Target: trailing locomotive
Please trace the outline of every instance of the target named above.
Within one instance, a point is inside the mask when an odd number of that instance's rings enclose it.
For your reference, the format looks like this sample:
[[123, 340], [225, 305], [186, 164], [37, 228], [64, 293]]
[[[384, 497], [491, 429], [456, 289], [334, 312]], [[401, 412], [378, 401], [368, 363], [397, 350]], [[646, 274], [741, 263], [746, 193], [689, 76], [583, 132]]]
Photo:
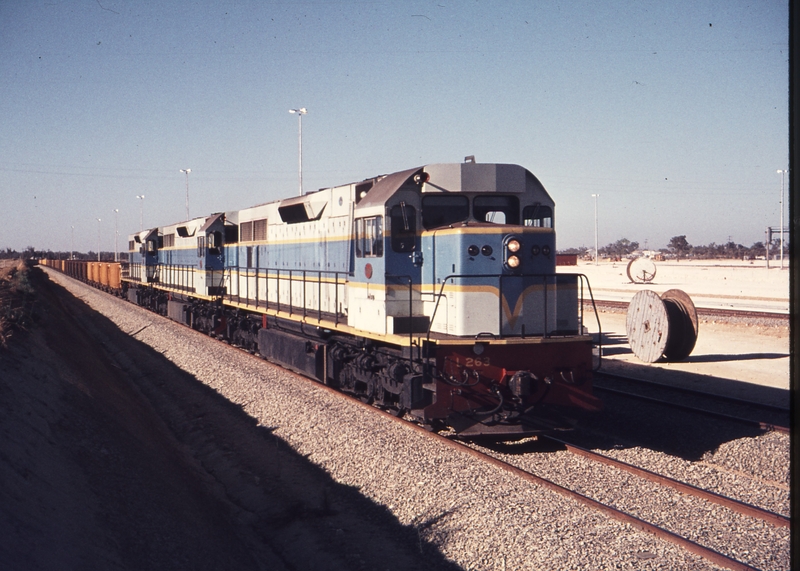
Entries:
[[592, 395], [593, 343], [583, 326], [583, 299], [591, 294], [585, 276], [555, 272], [554, 202], [534, 175], [518, 164], [479, 164], [472, 161], [459, 164], [433, 164], [240, 210], [214, 214], [133, 234], [129, 240], [130, 264], [123, 272], [121, 287], [128, 299], [346, 392], [435, 429], [449, 427], [462, 437], [514, 438], [571, 427], [570, 411], [600, 409], [600, 402]]

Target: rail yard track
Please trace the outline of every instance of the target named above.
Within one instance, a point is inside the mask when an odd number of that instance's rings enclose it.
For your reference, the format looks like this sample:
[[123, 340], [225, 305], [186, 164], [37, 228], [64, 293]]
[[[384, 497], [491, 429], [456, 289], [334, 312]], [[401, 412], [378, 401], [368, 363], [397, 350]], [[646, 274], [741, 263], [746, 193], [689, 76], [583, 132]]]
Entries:
[[[748, 322], [752, 321], [761, 322], [771, 322], [777, 324], [788, 326], [790, 317], [789, 313], [747, 310], [742, 310], [718, 308], [696, 307], [698, 317], [705, 320], [729, 321], [737, 321]], [[629, 302], [606, 300], [595, 300], [595, 306], [599, 310], [604, 311], [625, 312], [629, 306]], [[589, 309], [593, 306], [589, 304], [585, 304], [585, 309]]]
[[[606, 384], [595, 384], [595, 390], [652, 404], [686, 411], [752, 426], [764, 430], [769, 430], [789, 434], [789, 409], [773, 405], [740, 399], [725, 395], [713, 394], [684, 387], [674, 386], [602, 371], [596, 374]], [[627, 385], [628, 390], [617, 387], [609, 386], [608, 381], [612, 381], [619, 385]], [[706, 403], [706, 405], [696, 405], [698, 401]], [[687, 399], [693, 403], [688, 405]]]
[[[423, 427], [408, 423], [389, 412], [360, 401], [355, 402], [372, 413], [376, 412], [421, 434], [457, 451], [463, 452], [514, 476], [519, 479], [548, 489], [619, 521], [623, 522], [703, 558], [720, 567], [737, 571], [759, 571], [759, 568], [730, 556], [717, 549], [705, 545], [691, 537], [691, 533], [671, 531], [667, 525], [653, 523], [625, 510], [615, 507], [614, 502], [605, 502], [593, 498], [590, 493], [584, 493], [558, 482], [558, 478], [540, 475], [533, 469], [523, 467], [527, 463], [515, 461], [523, 449], [528, 457], [542, 453], [539, 442], [532, 440], [519, 444], [484, 446], [462, 441], [430, 431]], [[556, 444], [572, 455], [589, 459], [593, 462], [633, 475], [649, 483], [674, 490], [682, 495], [722, 507], [747, 517], [757, 519], [777, 528], [788, 529], [792, 523], [789, 517], [665, 476], [581, 447], [559, 438], [545, 436], [538, 440]], [[330, 388], [324, 388], [337, 398], [349, 398]], [[501, 454], [498, 450], [518, 448], [513, 454]]]

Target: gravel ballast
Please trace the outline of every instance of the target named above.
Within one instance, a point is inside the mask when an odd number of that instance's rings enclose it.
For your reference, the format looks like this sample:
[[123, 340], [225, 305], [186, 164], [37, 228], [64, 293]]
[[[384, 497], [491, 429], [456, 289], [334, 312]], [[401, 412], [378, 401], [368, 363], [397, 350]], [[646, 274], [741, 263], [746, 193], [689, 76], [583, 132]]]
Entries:
[[[522, 482], [497, 468], [485, 464], [357, 404], [337, 396], [311, 382], [132, 305], [50, 271], [51, 279], [68, 289], [123, 330], [149, 346], [252, 417], [256, 426], [267, 428], [286, 445], [321, 468], [335, 480], [388, 509], [402, 526], [415, 530], [420, 541], [436, 547], [442, 555], [464, 569], [715, 569], [709, 562], [542, 487]], [[561, 454], [544, 455], [528, 454], [511, 459], [540, 475], [565, 478], [564, 465], [570, 465], [570, 486], [634, 513], [640, 509], [643, 518], [680, 530], [699, 517], [708, 522], [708, 535], [695, 539], [763, 569], [788, 569], [788, 534], [760, 522], [748, 522], [717, 507], [699, 515], [694, 504], [683, 510], [683, 497], [657, 489], [642, 491], [628, 486], [639, 485], [623, 474], [618, 481], [606, 481], [608, 470], [596, 475], [582, 460], [560, 458]], [[725, 449], [708, 462], [748, 472], [760, 470], [736, 459], [742, 452]], [[660, 516], [648, 513], [654, 505], [636, 506], [645, 495], [660, 495]], [[746, 546], [730, 540], [728, 529], [740, 534], [744, 524], [753, 532]], [[776, 497], [759, 502], [781, 511], [785, 497]], [[783, 483], [786, 475], [779, 466], [768, 477]], [[391, 554], [387, 554], [386, 569], [393, 569]], [[686, 471], [673, 463], [664, 470]]]

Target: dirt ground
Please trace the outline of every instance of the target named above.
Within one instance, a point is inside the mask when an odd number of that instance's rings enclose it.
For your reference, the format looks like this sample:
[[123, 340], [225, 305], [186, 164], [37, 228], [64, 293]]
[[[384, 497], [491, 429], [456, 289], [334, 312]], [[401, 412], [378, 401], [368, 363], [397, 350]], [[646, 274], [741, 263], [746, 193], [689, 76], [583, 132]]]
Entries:
[[[644, 363], [634, 355], [627, 340], [626, 325], [626, 312], [602, 312], [600, 316], [603, 338], [604, 369], [618, 372], [626, 368], [646, 371], [649, 376], [670, 376], [674, 379], [684, 375], [693, 375], [704, 378], [707, 385], [719, 385], [727, 381], [727, 392], [736, 391], [741, 393], [751, 386], [750, 392], [772, 392], [783, 395], [783, 401], [779, 406], [788, 406], [790, 379], [790, 353], [788, 325], [770, 327], [700, 321], [696, 344], [688, 358], [678, 362]], [[587, 312], [586, 325], [590, 332], [596, 333], [598, 328], [593, 313]], [[752, 398], [742, 393], [741, 398]]]
[[421, 542], [415, 529], [401, 526], [388, 511], [361, 496], [355, 489], [339, 485], [232, 404], [121, 331], [52, 282], [37, 269], [29, 277], [35, 296], [33, 320], [13, 331], [5, 348], [0, 348], [0, 570], [113, 569], [457, 569], [432, 546]]

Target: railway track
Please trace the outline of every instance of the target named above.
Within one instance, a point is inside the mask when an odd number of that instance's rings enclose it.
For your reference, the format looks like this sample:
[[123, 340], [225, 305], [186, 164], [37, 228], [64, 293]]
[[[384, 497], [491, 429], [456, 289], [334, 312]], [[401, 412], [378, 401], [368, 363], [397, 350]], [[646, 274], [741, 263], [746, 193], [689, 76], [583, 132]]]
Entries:
[[[603, 384], [595, 383], [594, 388], [599, 391], [662, 406], [678, 409], [707, 416], [751, 426], [766, 431], [774, 431], [787, 434], [791, 431], [788, 426], [789, 410], [781, 407], [739, 399], [725, 395], [717, 395], [682, 387], [676, 387], [642, 379], [601, 371], [596, 373], [596, 378], [608, 380], [637, 387], [639, 391], [624, 390]], [[677, 398], [690, 397], [693, 402], [704, 400], [710, 406], [704, 407], [677, 401], [673, 396], [662, 399], [654, 394], [674, 393], [681, 396]], [[740, 416], [729, 411], [723, 411], [722, 406], [740, 412], [751, 411], [747, 416]], [[647, 391], [651, 394], [642, 394]]]
[[[463, 444], [455, 443], [468, 453], [521, 479], [545, 487], [591, 508], [602, 512], [612, 518], [630, 525], [637, 529], [653, 535], [660, 539], [674, 544], [719, 566], [736, 571], [759, 571], [756, 567], [730, 557], [661, 526], [651, 523], [624, 511], [563, 486], [550, 479], [542, 477]], [[658, 481], [664, 478], [653, 474], [650, 481]], [[771, 514], [772, 521], [779, 521], [782, 516]], [[736, 500], [727, 500], [731, 502]]]
[[[368, 411], [382, 415], [446, 446], [467, 454], [527, 482], [546, 488], [644, 532], [677, 546], [723, 568], [738, 571], [760, 571], [757, 567], [736, 559], [661, 525], [651, 522], [557, 482], [555, 478], [545, 477], [497, 457], [490, 448], [461, 441], [431, 431], [427, 428], [404, 420], [393, 413], [357, 399], [353, 399], [330, 387], [319, 385], [325, 390], [339, 398], [351, 400]], [[559, 445], [573, 455], [589, 459], [602, 465], [608, 466], [685, 495], [729, 509], [738, 514], [758, 519], [777, 528], [788, 528], [792, 525], [789, 517], [682, 482], [673, 478], [653, 472], [581, 447], [559, 438], [546, 436], [539, 439]]]
[[546, 436], [545, 439], [563, 446], [570, 453], [588, 458], [594, 461], [614, 467], [620, 470], [643, 478], [648, 481], [663, 485], [674, 489], [680, 492], [730, 509], [738, 513], [760, 519], [776, 526], [788, 528], [791, 524], [790, 518], [741, 501], [718, 494], [654, 472], [601, 454], [576, 445], [562, 439]]
[[[760, 311], [696, 307], [698, 317], [706, 320], [727, 321], [768, 321], [788, 325], [791, 316], [787, 313]], [[606, 300], [595, 300], [595, 306], [600, 310], [606, 310], [624, 313], [628, 310], [629, 302]], [[592, 309], [591, 304], [585, 302], [584, 309]]]
[[[553, 479], [547, 478], [503, 460], [478, 446], [455, 440], [399, 418], [390, 412], [382, 410], [370, 404], [353, 399], [361, 407], [384, 416], [430, 438], [435, 439], [446, 446], [462, 452], [504, 471], [522, 480], [548, 489], [646, 533], [678, 546], [723, 568], [738, 571], [759, 571], [759, 569], [713, 549], [680, 534], [629, 513], [558, 483]], [[562, 446], [572, 454], [584, 457], [638, 476], [650, 482], [674, 489], [680, 492], [730, 509], [738, 513], [759, 519], [777, 527], [787, 528], [791, 525], [789, 518], [734, 499], [725, 497], [605, 456], [552, 437], [545, 438]], [[341, 398], [349, 398], [330, 387], [322, 388]]]
[[[416, 432], [504, 471], [522, 480], [548, 489], [617, 520], [669, 543], [673, 544], [718, 566], [735, 571], [760, 571], [759, 569], [729, 556], [673, 531], [591, 497], [569, 487], [503, 460], [477, 446], [438, 433], [397, 416], [393, 411], [386, 410], [343, 393], [333, 388], [315, 382], [298, 373], [288, 370], [292, 374], [312, 384], [338, 398], [345, 399], [373, 414], [379, 414]], [[789, 518], [749, 504], [711, 492], [654, 472], [614, 459], [554, 437], [542, 437], [560, 446], [575, 456], [580, 456], [634, 475], [652, 483], [673, 489], [683, 494], [727, 508], [737, 513], [758, 519], [778, 528], [789, 528], [791, 523]], [[246, 351], [241, 351], [259, 362], [262, 358]]]
[[[702, 544], [683, 533], [672, 531], [665, 526], [655, 524], [624, 510], [558, 483], [556, 479], [544, 477], [524, 468], [503, 460], [491, 454], [434, 433], [430, 433], [423, 428], [403, 421], [404, 425], [454, 449], [464, 452], [521, 479], [549, 489], [563, 496], [568, 497], [619, 521], [673, 544], [714, 564], [728, 569], [753, 571], [758, 569], [749, 564]], [[714, 494], [651, 472], [649, 476], [644, 476], [648, 471], [609, 459], [599, 459], [600, 455], [563, 441], [553, 440], [575, 455], [580, 455], [660, 484], [723, 506], [732, 510], [764, 521], [775, 527], [784, 528], [790, 524], [788, 518], [735, 500]], [[340, 398], [345, 398], [359, 406], [384, 415], [396, 422], [401, 422], [394, 415], [380, 410], [371, 405], [352, 399], [315, 382], [314, 385]]]

